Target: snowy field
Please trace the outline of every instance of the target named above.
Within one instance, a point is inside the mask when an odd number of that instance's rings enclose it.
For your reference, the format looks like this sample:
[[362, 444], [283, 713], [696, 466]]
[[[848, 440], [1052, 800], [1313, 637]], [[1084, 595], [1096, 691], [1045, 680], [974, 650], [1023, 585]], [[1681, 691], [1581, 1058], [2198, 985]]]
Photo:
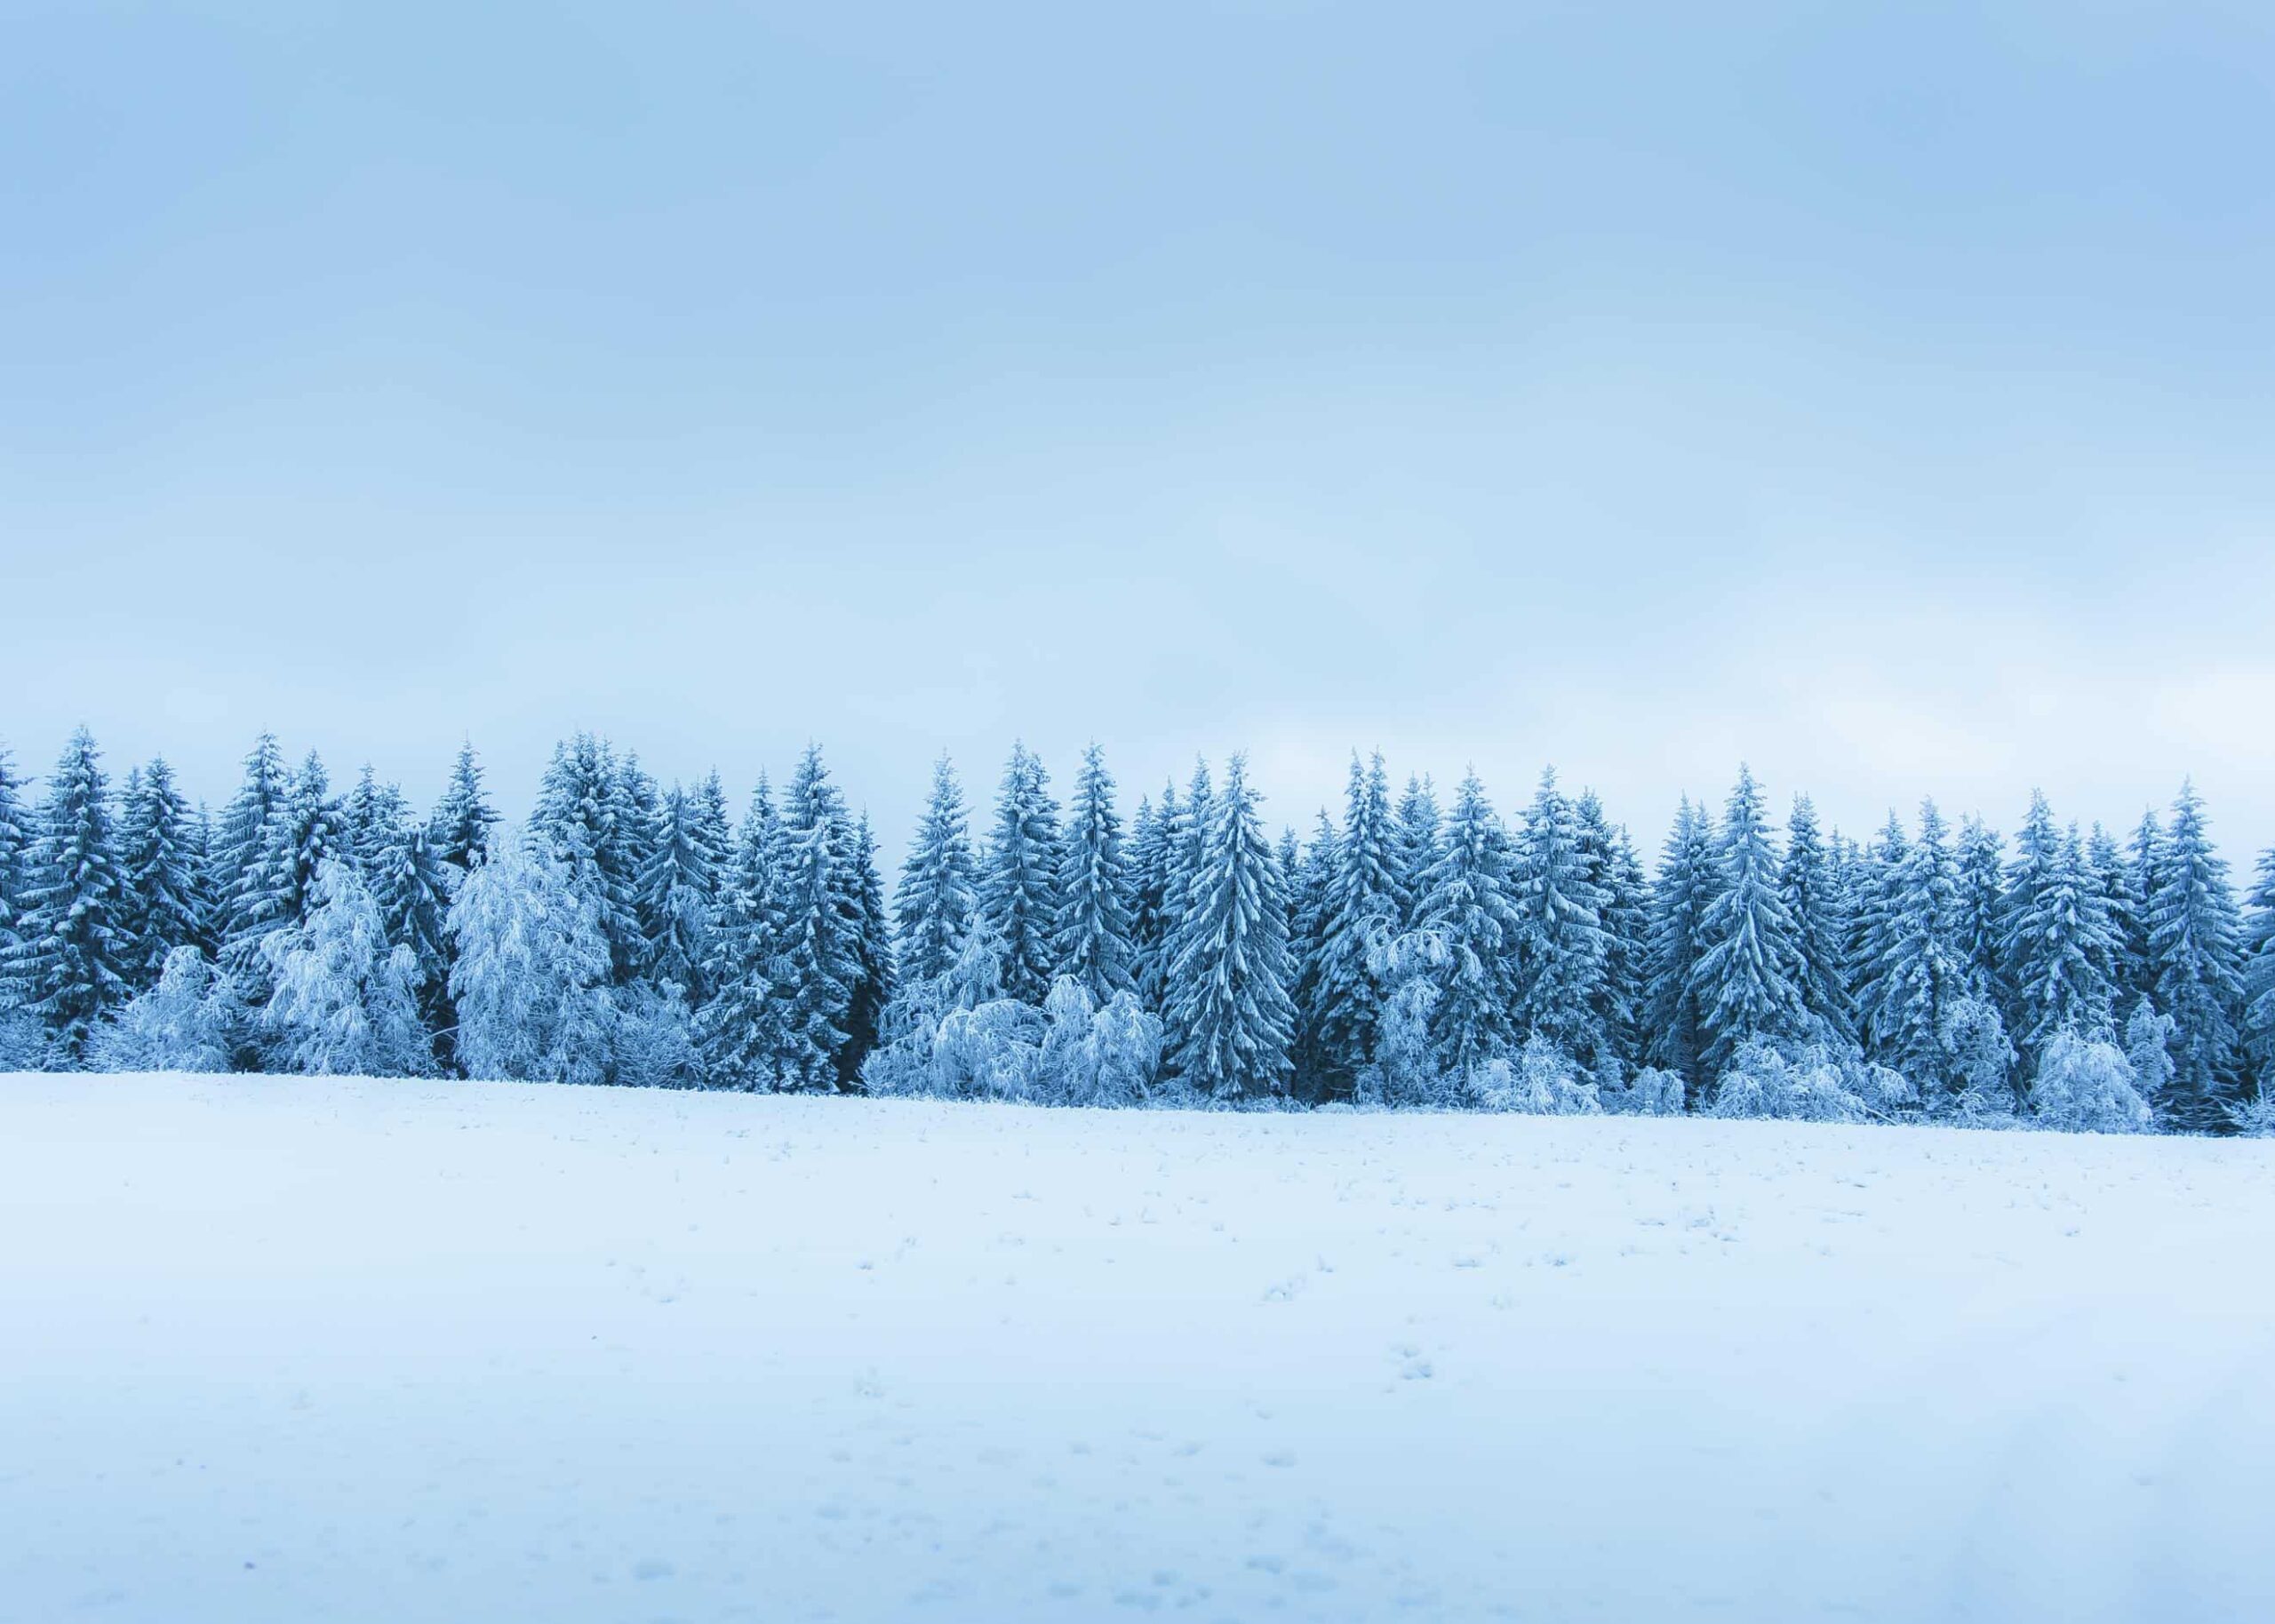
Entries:
[[2275, 1144], [1698, 1121], [1122, 1113], [421, 1082], [17, 1076], [0, 1079], [0, 1619], [219, 1620], [1069, 1620], [1151, 1612], [1201, 1619], [2263, 1620], [2275, 1616]]

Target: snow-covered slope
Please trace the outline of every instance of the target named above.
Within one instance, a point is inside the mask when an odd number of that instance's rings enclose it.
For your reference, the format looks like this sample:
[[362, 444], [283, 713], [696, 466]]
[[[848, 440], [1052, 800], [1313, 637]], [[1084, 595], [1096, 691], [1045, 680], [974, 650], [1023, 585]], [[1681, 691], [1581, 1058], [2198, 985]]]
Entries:
[[0, 1618], [181, 1620], [1082, 1619], [1137, 1608], [1205, 1619], [2263, 1619], [2275, 1616], [2275, 1325], [2266, 1261], [2275, 1235], [2275, 1147], [2264, 1143], [1608, 1119], [1100, 1113], [437, 1083], [243, 1079], [0, 1078]]

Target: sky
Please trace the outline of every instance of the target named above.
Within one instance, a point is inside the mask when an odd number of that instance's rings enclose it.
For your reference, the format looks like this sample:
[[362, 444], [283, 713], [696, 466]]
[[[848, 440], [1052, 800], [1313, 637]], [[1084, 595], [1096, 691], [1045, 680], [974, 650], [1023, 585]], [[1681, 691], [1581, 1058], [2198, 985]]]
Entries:
[[0, 4], [0, 739], [36, 772], [84, 721], [118, 768], [164, 750], [194, 795], [225, 800], [257, 731], [432, 795], [467, 737], [509, 809], [525, 805], [554, 739], [581, 727], [611, 735], [666, 780], [719, 768], [736, 798], [816, 739], [897, 858], [942, 750], [984, 800], [1015, 737], [1040, 751], [1063, 786], [1094, 737], [1130, 798], [1243, 749], [1276, 824], [1336, 800], [1353, 747], [1449, 784], [1471, 766], [1512, 812], [1551, 762], [1655, 848], [1681, 793], [1720, 800], [1739, 764], [1859, 834], [1927, 794], [2011, 830], [2035, 785], [2062, 815], [2127, 826], [2192, 774], [2235, 860], [2275, 841], [2275, 11], [2261, 4], [1481, 4], [784, 5]]

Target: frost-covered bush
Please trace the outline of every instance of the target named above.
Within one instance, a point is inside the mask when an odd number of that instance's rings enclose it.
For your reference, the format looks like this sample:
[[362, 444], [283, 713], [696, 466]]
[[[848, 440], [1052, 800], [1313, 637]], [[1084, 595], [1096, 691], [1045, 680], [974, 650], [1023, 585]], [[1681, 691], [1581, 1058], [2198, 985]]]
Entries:
[[887, 1017], [888, 1041], [870, 1055], [863, 1070], [863, 1084], [872, 1095], [1014, 1100], [1066, 1106], [1145, 1104], [1156, 1096], [1162, 1046], [1162, 1024], [1131, 992], [1118, 992], [1099, 1008], [1079, 981], [1058, 977], [1040, 1010], [1019, 1000], [994, 998], [965, 1007], [960, 1000], [987, 980], [965, 974], [972, 961], [968, 954], [955, 971], [901, 991]]
[[1938, 1041], [1950, 1060], [1950, 1072], [1960, 1090], [1952, 1110], [1960, 1121], [1984, 1126], [2000, 1126], [2013, 1121], [2016, 1102], [2011, 1081], [2012, 1068], [2018, 1057], [1997, 1009], [1986, 999], [1968, 996], [1953, 1001], [1946, 1009], [1938, 1031]]
[[686, 1087], [700, 1086], [704, 1073], [694, 1039], [693, 1023], [684, 997], [675, 983], [638, 983], [623, 991], [614, 1002], [611, 1080], [620, 1085], [637, 1087]]
[[1602, 1111], [1595, 1083], [1555, 1042], [1537, 1034], [1528, 1040], [1513, 1059], [1495, 1057], [1471, 1070], [1467, 1079], [1472, 1103], [1485, 1110], [1540, 1115], [1593, 1115]]
[[156, 985], [131, 1000], [94, 1039], [90, 1056], [95, 1067], [105, 1071], [220, 1072], [230, 1070], [241, 1009], [226, 981], [216, 975], [198, 947], [185, 944], [169, 951]]
[[1883, 1115], [1912, 1096], [1910, 1086], [1895, 1071], [1866, 1063], [1852, 1050], [1814, 1042], [1785, 1047], [1758, 1039], [1742, 1047], [1716, 1082], [1714, 1095], [1703, 1114], [1726, 1118], [1777, 1118], [1851, 1123]]
[[2229, 1115], [2237, 1132], [2247, 1136], [2262, 1137], [2275, 1136], [2275, 1068], [2261, 1075], [2254, 1099], [2231, 1108]]
[[1682, 1077], [1676, 1071], [1649, 1067], [1639, 1068], [1624, 1085], [1615, 1089], [1600, 1086], [1598, 1094], [1607, 1111], [1620, 1114], [1641, 1116], [1681, 1116], [1685, 1109], [1685, 1087]]
[[321, 1075], [419, 1076], [432, 1070], [431, 1047], [416, 997], [422, 974], [415, 954], [408, 946], [389, 946], [377, 904], [352, 865], [329, 858], [319, 866], [310, 895], [311, 906], [301, 924], [273, 931], [261, 944], [273, 990], [259, 1020], [275, 1045], [273, 1060], [288, 1071]]
[[449, 981], [458, 1015], [457, 1053], [470, 1077], [579, 1083], [610, 1081], [615, 1063], [616, 1011], [609, 986], [610, 954], [595, 900], [571, 884], [565, 865], [519, 841], [500, 841], [490, 860], [470, 872], [451, 905], [447, 927], [459, 953]]
[[2031, 1093], [2032, 1114], [2039, 1126], [2063, 1130], [2109, 1133], [2149, 1132], [2154, 1118], [2141, 1092], [2134, 1066], [2112, 1042], [2065, 1027], [2057, 1031], [2043, 1047]]
[[931, 1093], [949, 1098], [1019, 1100], [1031, 1098], [1035, 1091], [1046, 1023], [1042, 1011], [1018, 999], [998, 999], [968, 1010], [954, 1010], [943, 1019], [934, 1039]]
[[[0, 1071], [41, 1070], [48, 1059], [48, 1045], [45, 1031], [36, 1017], [14, 1006], [0, 1001]], [[6, 990], [0, 986], [0, 1000], [4, 1000]]]
[[2124, 1036], [2124, 1055], [2133, 1072], [2135, 1088], [2153, 1113], [2167, 1103], [2167, 1095], [2177, 1070], [2170, 1052], [2171, 1041], [2177, 1031], [2177, 1023], [2172, 1017], [2159, 1014], [2150, 999], [2139, 999], [2127, 1023]]
[[1114, 994], [1102, 1008], [1094, 1007], [1088, 991], [1077, 982], [1063, 975], [1055, 982], [1043, 1008], [1047, 1026], [1034, 1074], [1035, 1097], [1046, 1103], [1073, 1106], [1130, 1106], [1145, 1103], [1157, 1077], [1162, 1045], [1162, 1024], [1127, 990]]
[[1432, 1028], [1442, 994], [1432, 976], [1434, 959], [1416, 955], [1412, 944], [1433, 938], [1407, 936], [1379, 947], [1372, 959], [1379, 973], [1393, 977], [1378, 1024], [1374, 1061], [1358, 1072], [1353, 1093], [1360, 1104], [1385, 1108], [1443, 1106], [1453, 1103], [1451, 1087], [1441, 1070]]

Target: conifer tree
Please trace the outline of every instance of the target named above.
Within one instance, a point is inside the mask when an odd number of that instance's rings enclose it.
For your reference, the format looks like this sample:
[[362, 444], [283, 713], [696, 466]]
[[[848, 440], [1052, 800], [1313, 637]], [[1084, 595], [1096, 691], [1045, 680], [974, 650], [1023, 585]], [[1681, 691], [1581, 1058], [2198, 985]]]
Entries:
[[1785, 848], [1778, 875], [1778, 894], [1792, 926], [1792, 942], [1796, 959], [1794, 981], [1803, 1006], [1826, 1035], [1840, 1042], [1856, 1041], [1855, 1009], [1848, 984], [1846, 942], [1848, 928], [1848, 899], [1833, 858], [1836, 847], [1825, 844], [1811, 800], [1806, 794], [1796, 794], [1788, 821]]
[[885, 1011], [896, 989], [896, 965], [882, 875], [876, 859], [876, 841], [866, 811], [856, 822], [851, 849], [852, 879], [856, 903], [852, 951], [857, 970], [848, 1005], [847, 1041], [838, 1055], [840, 1087], [857, 1088], [862, 1067], [882, 1037]]
[[1433, 1059], [1441, 1076], [1465, 1088], [1486, 1063], [1509, 1054], [1521, 1037], [1513, 1014], [1520, 1007], [1513, 983], [1516, 945], [1535, 922], [1527, 916], [1508, 838], [1473, 770], [1458, 787], [1436, 859], [1421, 877], [1422, 897], [1416, 910], [1418, 931], [1431, 936], [1436, 996], [1429, 1004], [1425, 1024]]
[[379, 785], [373, 767], [368, 761], [360, 769], [356, 784], [340, 803], [340, 821], [345, 841], [344, 853], [368, 877], [384, 832], [403, 812], [403, 800], [399, 788]]
[[909, 983], [930, 983], [948, 973], [962, 952], [978, 907], [976, 864], [969, 838], [967, 816], [962, 792], [951, 761], [944, 753], [935, 764], [931, 791], [903, 866], [895, 900], [899, 964]]
[[1313, 839], [1299, 853], [1296, 867], [1289, 869], [1282, 860], [1282, 872], [1290, 876], [1289, 959], [1296, 977], [1289, 992], [1295, 1011], [1295, 1038], [1291, 1048], [1291, 1088], [1297, 1097], [1314, 1104], [1325, 1097], [1325, 1061], [1319, 1049], [1319, 972], [1321, 963], [1321, 947], [1337, 861], [1339, 840], [1332, 821], [1322, 807], [1317, 813]]
[[237, 921], [248, 910], [258, 911], [258, 900], [247, 896], [248, 888], [258, 889], [262, 859], [270, 840], [270, 824], [282, 812], [290, 787], [290, 777], [275, 736], [264, 731], [245, 760], [243, 781], [215, 825], [210, 844], [204, 892], [212, 912], [204, 933], [207, 939], [228, 950], [238, 936]]
[[249, 1002], [266, 1001], [267, 966], [260, 947], [269, 932], [299, 925], [305, 915], [319, 868], [330, 857], [353, 861], [339, 803], [331, 794], [328, 775], [313, 750], [291, 778], [283, 797], [267, 819], [259, 854], [243, 872], [223, 946], [225, 961], [237, 976]]
[[1299, 972], [1315, 1025], [1304, 1038], [1303, 1047], [1316, 1061], [1321, 1098], [1348, 1098], [1359, 1073], [1374, 1062], [1386, 992], [1376, 967], [1377, 951], [1383, 941], [1401, 933], [1412, 920], [1413, 908], [1389, 801], [1386, 774], [1379, 753], [1364, 768], [1353, 752], [1346, 792], [1346, 810], [1332, 873], [1329, 877], [1313, 963]]
[[33, 838], [32, 818], [23, 801], [24, 781], [16, 772], [11, 752], [0, 747], [0, 1004], [4, 1004], [5, 954], [20, 940], [17, 932], [28, 879], [27, 862]]
[[1182, 814], [1173, 784], [1165, 784], [1159, 809], [1148, 799], [1141, 801], [1132, 829], [1129, 861], [1132, 888], [1133, 974], [1145, 1006], [1158, 1011], [1169, 955], [1170, 888], [1175, 872], [1174, 855]]
[[2200, 1131], [2221, 1126], [2233, 1100], [2236, 1021], [2243, 991], [2238, 966], [2240, 923], [2225, 861], [2212, 845], [2200, 799], [2186, 782], [2173, 806], [2173, 819], [2152, 866], [2153, 885], [2147, 894], [2148, 965], [2158, 1008], [2175, 1023], [2168, 1048], [2175, 1070], [2167, 1114], [2176, 1126]]
[[1257, 795], [1247, 785], [1244, 757], [1234, 755], [1228, 766], [1225, 788], [1210, 800], [1201, 856], [1170, 975], [1171, 1007], [1165, 1020], [1175, 1048], [1175, 1068], [1187, 1086], [1221, 1100], [1277, 1095], [1286, 1089], [1293, 1020], [1283, 884], [1257, 811]]
[[1699, 1067], [1707, 1036], [1706, 1011], [1699, 1000], [1695, 968], [1705, 945], [1701, 934], [1702, 921], [1720, 890], [1720, 872], [1713, 858], [1714, 832], [1711, 816], [1685, 796], [1664, 846], [1652, 896], [1648, 1023], [1653, 1063], [1684, 1077], [1694, 1095], [1703, 1082]]
[[1963, 1084], [1941, 1039], [1952, 1006], [1968, 992], [1966, 967], [1956, 951], [1957, 901], [1955, 865], [1944, 819], [1931, 799], [1921, 803], [1920, 829], [1895, 874], [1894, 905], [1884, 919], [1883, 945], [1875, 968], [1880, 989], [1873, 1004], [1873, 1038], [1888, 1063], [1912, 1081], [1929, 1112], [1942, 1115], [1955, 1107]]
[[2119, 1007], [2137, 1000], [2149, 991], [2146, 973], [2146, 931], [2143, 915], [2143, 899], [2134, 888], [2132, 873], [2115, 836], [2097, 821], [2091, 827], [2086, 848], [2087, 863], [2111, 928], [2113, 949], [2111, 976]]
[[1641, 864], [1624, 826], [1609, 824], [1592, 790], [1577, 802], [1582, 831], [1582, 845], [1606, 899], [1600, 912], [1607, 944], [1594, 1018], [1624, 1075], [1643, 1063], [1642, 1024], [1648, 983], [1650, 946], [1649, 888]]
[[544, 839], [497, 841], [459, 888], [447, 920], [454, 953], [449, 991], [457, 1013], [456, 1055], [469, 1078], [596, 1084], [608, 1081], [613, 1070], [614, 1022], [609, 943], [600, 927], [598, 904], [591, 889], [579, 886]]
[[1057, 975], [1074, 979], [1089, 995], [1094, 1007], [1103, 1008], [1118, 992], [1135, 991], [1130, 922], [1130, 881], [1124, 860], [1121, 820], [1114, 801], [1115, 784], [1105, 767], [1100, 748], [1094, 743], [1086, 749], [1069, 811], [1058, 880], [1060, 906], [1056, 935]]
[[623, 986], [634, 977], [648, 951], [637, 909], [637, 844], [632, 826], [638, 816], [625, 774], [604, 741], [581, 732], [557, 747], [543, 777], [529, 829], [569, 872], [571, 882], [591, 895], [603, 935], [609, 943], [613, 983]]
[[1801, 966], [1792, 918], [1784, 907], [1778, 882], [1780, 860], [1770, 841], [1764, 797], [1744, 764], [1728, 798], [1715, 848], [1716, 888], [1697, 924], [1693, 998], [1701, 1015], [1702, 1062], [1710, 1073], [1720, 1071], [1744, 1045], [1800, 1039], [1807, 1031], [1808, 1015], [1800, 987]]
[[1964, 817], [1955, 848], [1955, 948], [1965, 968], [1970, 994], [2003, 1011], [2011, 1006], [2011, 990], [2004, 975], [2005, 872], [2001, 837], [1976, 815]]
[[707, 933], [723, 852], [711, 846], [711, 834], [702, 816], [699, 799], [675, 784], [660, 799], [658, 833], [647, 866], [639, 880], [638, 909], [646, 945], [644, 972], [651, 980], [672, 983], [691, 1008], [702, 1000], [701, 971], [708, 952]]
[[120, 927], [123, 889], [108, 799], [108, 782], [91, 733], [83, 727], [75, 731], [49, 781], [29, 851], [13, 946], [4, 967], [14, 1002], [44, 1023], [55, 1055], [72, 1065], [84, 1059], [90, 1038], [131, 992], [125, 975], [128, 947]]
[[122, 884], [121, 932], [124, 943], [123, 968], [131, 987], [138, 991], [155, 986], [173, 949], [199, 943], [207, 910], [203, 895], [193, 813], [175, 785], [172, 769], [161, 756], [131, 777], [120, 810], [118, 834]]
[[1039, 759], [1018, 743], [1007, 766], [997, 800], [996, 817], [983, 865], [981, 911], [1003, 945], [1005, 996], [1039, 1007], [1048, 993], [1055, 964], [1054, 935], [1060, 911], [1058, 880], [1061, 857], [1057, 805], [1048, 793], [1048, 776]]
[[829, 778], [818, 745], [808, 745], [784, 798], [779, 866], [783, 900], [779, 982], [785, 1004], [784, 1046], [776, 1063], [779, 1087], [830, 1092], [839, 1087], [846, 1073], [844, 1061], [853, 1039], [852, 1020], [856, 992], [860, 984], [861, 883], [857, 869], [856, 834], [842, 798]]
[[[2275, 847], [2261, 853], [2247, 896], [2242, 946], [2245, 1007], [2243, 1031], [2247, 1050], [2258, 1075], [2258, 1098], [2264, 1107], [2275, 1108]], [[2262, 1112], [2275, 1118], [2275, 1109]]]
[[418, 1008], [417, 986], [421, 972], [411, 948], [389, 946], [378, 906], [347, 856], [326, 856], [310, 883], [304, 916], [270, 933], [262, 942], [274, 990], [261, 1013], [261, 1024], [277, 1042], [274, 1058], [285, 1070], [306, 1074], [389, 1076], [422, 1074], [430, 1069], [429, 1039]]
[[782, 865], [784, 838], [768, 784], [762, 776], [743, 824], [714, 910], [705, 975], [706, 1000], [696, 1015], [696, 1040], [712, 1086], [746, 1091], [771, 1091], [778, 1085], [778, 1062], [788, 1050], [789, 977], [783, 945], [786, 916]]
[[1606, 1055], [1606, 1038], [1595, 1023], [1609, 948], [1600, 917], [1608, 895], [1595, 880], [1574, 804], [1558, 789], [1553, 768], [1545, 769], [1517, 845], [1510, 887], [1518, 924], [1509, 943], [1516, 1026], [1521, 1038], [1544, 1037], [1585, 1070], [1592, 1071]]
[[2081, 839], [2073, 824], [2064, 836], [2038, 824], [2045, 802], [2036, 800], [2020, 840], [2010, 902], [2005, 913], [1999, 954], [2011, 994], [2008, 1025], [2027, 1056], [2036, 1057], [2059, 1030], [2071, 1029], [2090, 1039], [2113, 1036], [2117, 992], [2110, 971], [2119, 951], [2096, 878], [2088, 869]]
[[445, 790], [430, 818], [430, 847], [436, 858], [466, 872], [486, 859], [499, 816], [485, 799], [481, 769], [470, 743], [462, 744]]
[[1399, 800], [1392, 843], [1394, 856], [1392, 864], [1397, 895], [1402, 899], [1406, 911], [1399, 924], [1401, 929], [1413, 926], [1420, 878], [1437, 859], [1442, 814], [1433, 785], [1427, 776], [1410, 776]]
[[1896, 1062], [1885, 1051], [1881, 1037], [1890, 1022], [1885, 1006], [1894, 986], [1885, 967], [1897, 943], [1905, 873], [1910, 859], [1910, 840], [1895, 810], [1868, 848], [1855, 855], [1850, 875], [1850, 985], [1857, 1013], [1858, 1034], [1868, 1054], [1878, 1063], [1893, 1067]]

